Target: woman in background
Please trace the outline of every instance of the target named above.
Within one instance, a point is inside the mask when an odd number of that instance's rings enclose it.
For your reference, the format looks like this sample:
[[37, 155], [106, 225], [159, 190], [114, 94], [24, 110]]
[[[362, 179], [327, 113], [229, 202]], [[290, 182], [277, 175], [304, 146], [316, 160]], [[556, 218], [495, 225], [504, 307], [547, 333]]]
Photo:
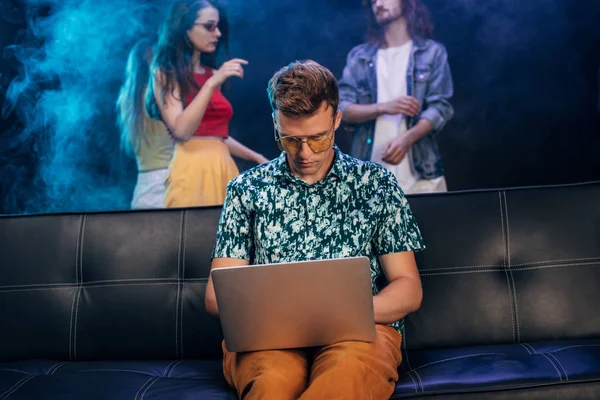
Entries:
[[153, 92], [147, 94], [146, 105], [150, 114], [163, 120], [176, 141], [174, 156], [170, 166], [165, 203], [167, 207], [181, 207], [219, 205], [223, 204], [227, 183], [240, 173], [231, 155], [260, 164], [269, 161], [264, 157], [228, 136], [228, 126], [233, 114], [232, 106], [221, 92], [221, 85], [231, 76], [243, 78], [243, 67], [248, 61], [232, 58], [216, 70], [215, 58], [220, 42], [227, 43], [227, 24], [223, 14], [214, 0], [186, 0], [173, 3], [162, 27], [152, 69]]
[[150, 118], [145, 111], [144, 99], [149, 77], [150, 64], [153, 56], [153, 42], [149, 39], [142, 39], [135, 44], [129, 55], [126, 68], [125, 81], [121, 88], [117, 103], [118, 121], [121, 133], [121, 147], [129, 154], [135, 156], [138, 170], [137, 182], [135, 187], [131, 204], [131, 209], [164, 208], [165, 184], [168, 174], [168, 167], [173, 155], [173, 143], [163, 123]]

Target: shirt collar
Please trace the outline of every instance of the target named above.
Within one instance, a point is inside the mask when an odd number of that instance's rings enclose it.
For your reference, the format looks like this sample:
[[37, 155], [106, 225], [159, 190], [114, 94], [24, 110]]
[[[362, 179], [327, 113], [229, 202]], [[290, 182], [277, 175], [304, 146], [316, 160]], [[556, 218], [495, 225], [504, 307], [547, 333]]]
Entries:
[[[335, 153], [333, 165], [326, 177], [319, 182], [329, 179], [330, 176], [334, 176], [341, 180], [345, 179], [348, 173], [348, 169], [346, 159], [346, 155], [342, 153], [338, 146], [334, 144], [333, 147]], [[297, 181], [305, 182], [293, 175], [288, 165], [285, 152], [282, 152], [279, 157], [275, 161], [275, 167], [274, 176], [283, 177], [293, 181]]]

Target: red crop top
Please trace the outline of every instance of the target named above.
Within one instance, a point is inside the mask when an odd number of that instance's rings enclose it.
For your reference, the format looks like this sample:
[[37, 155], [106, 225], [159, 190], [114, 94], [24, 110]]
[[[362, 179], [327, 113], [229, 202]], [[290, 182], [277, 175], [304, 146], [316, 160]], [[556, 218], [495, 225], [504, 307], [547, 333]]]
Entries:
[[[228, 126], [233, 114], [233, 110], [231, 104], [224, 96], [218, 87], [213, 93], [202, 120], [201, 123], [192, 136], [210, 136], [228, 138]], [[207, 68], [204, 74], [195, 73], [194, 77], [197, 84], [202, 87], [205, 83], [213, 74], [213, 69]], [[194, 89], [191, 94], [187, 98], [187, 105], [191, 102], [197, 93]]]

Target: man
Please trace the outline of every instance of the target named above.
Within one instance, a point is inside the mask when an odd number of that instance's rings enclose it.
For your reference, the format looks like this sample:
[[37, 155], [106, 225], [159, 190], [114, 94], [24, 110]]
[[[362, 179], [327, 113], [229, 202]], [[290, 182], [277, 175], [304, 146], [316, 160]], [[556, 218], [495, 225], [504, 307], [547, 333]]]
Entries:
[[[339, 126], [342, 116], [338, 108], [339, 96], [337, 80], [330, 71], [313, 61], [293, 62], [279, 71], [271, 78], [268, 87], [277, 143], [283, 151], [277, 159], [247, 171], [230, 182], [219, 225], [213, 256], [212, 268], [252, 264], [273, 263], [358, 256], [370, 258], [376, 331], [376, 339], [373, 343], [345, 342], [319, 348], [235, 353], [228, 352], [223, 344], [225, 377], [243, 399], [387, 399], [393, 393], [401, 359], [400, 351], [402, 318], [420, 307], [422, 290], [413, 252], [424, 247], [420, 232], [406, 200], [393, 175], [377, 164], [360, 161], [344, 154], [334, 145], [335, 131]], [[213, 285], [209, 279], [206, 294], [206, 308], [211, 314], [219, 316]]]
[[368, 11], [370, 26], [367, 43], [355, 47], [349, 53], [340, 83], [340, 108], [350, 131], [354, 131], [352, 155], [360, 159], [373, 161], [381, 164], [394, 173], [405, 193], [441, 192], [447, 190], [442, 162], [435, 136], [453, 116], [453, 109], [449, 101], [453, 94], [453, 83], [444, 46], [430, 39], [433, 30], [427, 10], [420, 0], [372, 0]]

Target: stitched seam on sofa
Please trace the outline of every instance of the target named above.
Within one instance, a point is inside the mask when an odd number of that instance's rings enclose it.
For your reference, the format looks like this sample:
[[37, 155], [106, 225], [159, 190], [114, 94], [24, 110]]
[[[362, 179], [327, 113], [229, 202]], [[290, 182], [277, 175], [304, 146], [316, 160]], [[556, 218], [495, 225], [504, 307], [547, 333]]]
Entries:
[[574, 345], [568, 346], [555, 350], [547, 352], [545, 353], [554, 353], [568, 349], [572, 348], [585, 347], [600, 347], [600, 344], [587, 344], [583, 345]]
[[4, 371], [13, 372], [21, 373], [26, 375], [30, 375], [30, 373], [20, 370], [8, 368], [0, 368], [0, 371]]
[[[77, 290], [73, 290], [73, 297], [70, 316], [69, 331], [69, 360], [73, 361], [73, 332], [74, 312], [77, 295]], [[38, 289], [30, 289], [33, 290], [40, 290]], [[28, 291], [30, 290], [25, 290]]]
[[77, 371], [80, 372], [127, 372], [141, 374], [150, 376], [154, 377], [156, 376], [148, 372], [141, 371], [128, 369], [106, 368], [101, 368], [99, 369], [88, 369]]
[[529, 348], [531, 350], [532, 354], [538, 354], [534, 348], [530, 345], [527, 343], [525, 342], [520, 344], [527, 348]]
[[507, 264], [509, 269], [511, 265], [511, 250], [510, 229], [509, 224], [508, 207], [506, 195], [506, 191], [502, 191], [502, 195], [504, 211], [504, 218], [506, 223], [505, 227], [506, 231], [506, 254], [505, 267]]
[[69, 362], [64, 361], [63, 362], [59, 362], [50, 367], [46, 373], [44, 374], [47, 375], [53, 375], [59, 368], [68, 363]]
[[523, 347], [527, 351], [528, 355], [531, 355], [532, 354], [528, 348], [526, 347], [524, 343], [523, 343], [518, 344]]
[[69, 324], [69, 359], [74, 361], [74, 336], [75, 314], [76, 300], [78, 296], [82, 282], [80, 271], [80, 264], [82, 260], [81, 252], [82, 252], [84, 228], [85, 222], [85, 215], [81, 214], [80, 217], [79, 226], [76, 249], [75, 272], [75, 289], [73, 292], [73, 299], [71, 309]]
[[548, 264], [552, 264], [557, 263], [561, 264], [570, 263], [577, 263], [583, 261], [600, 261], [600, 257], [589, 257], [585, 258], [568, 259], [554, 260], [534, 262], [531, 262], [519, 264], [513, 264], [513, 267], [518, 266], [530, 266]]
[[170, 378], [172, 373], [177, 365], [183, 361], [181, 360], [176, 360], [174, 361], [168, 365], [164, 372], [162, 376], [164, 377], [168, 377]]
[[180, 304], [180, 312], [179, 319], [180, 317], [179, 332], [180, 354], [180, 358], [184, 358], [183, 335], [183, 312], [184, 298], [185, 290], [184, 292], [185, 276], [185, 266], [186, 244], [186, 238], [187, 214], [187, 210], [184, 210], [183, 213], [182, 236], [182, 243], [183, 249], [182, 260], [181, 264], [182, 264], [181, 280], [180, 285], [181, 289]]
[[515, 324], [515, 316], [513, 308], [513, 296], [511, 287], [510, 278], [507, 270], [505, 269], [504, 271], [507, 282], [510, 301], [511, 318], [512, 326], [512, 330], [513, 342], [516, 343]]
[[[547, 266], [530, 267], [522, 268], [511, 268], [511, 271], [516, 272], [527, 271], [532, 270], [545, 269], [567, 267], [575, 267], [593, 265], [598, 265], [598, 262], [592, 262], [588, 263], [577, 263]], [[420, 273], [420, 276], [430, 276], [453, 275], [467, 274], [478, 273], [499, 272], [504, 269], [498, 269], [492, 270], [488, 269], [488, 270], [459, 271], [446, 272], [428, 273]]]
[[[406, 325], [404, 324], [403, 323], [402, 332], [402, 337], [401, 348], [403, 345], [405, 349], [404, 358], [408, 367], [407, 373], [408, 373], [411, 378], [415, 383], [415, 393], [418, 393], [419, 388], [410, 371], [412, 370], [409, 359], [409, 355], [407, 349]], [[402, 366], [402, 361], [401, 364]]]
[[31, 375], [24, 377], [15, 384], [1, 395], [0, 396], [0, 400], [3, 400], [7, 398], [14, 393], [28, 381], [34, 377], [34, 375]]
[[78, 313], [81, 296], [83, 289], [83, 255], [85, 227], [87, 218], [84, 214], [82, 222], [81, 235], [81, 245], [79, 251], [80, 258], [79, 267], [79, 287], [77, 290], [77, 300], [75, 308], [75, 316], [73, 330], [74, 333], [73, 338], [73, 356], [72, 360], [77, 360], [77, 329]]
[[148, 379], [137, 392], [134, 398], [134, 400], [139, 400], [139, 396], [142, 391], [150, 382], [156, 378], [157, 377], [152, 377]]
[[[102, 284], [104, 285], [86, 284], [82, 285], [82, 288], [91, 288], [112, 287], [117, 287], [140, 286], [145, 286], [143, 285], [150, 286], [175, 285], [178, 283], [174, 281], [175, 282], [141, 282], [122, 284]], [[26, 292], [37, 291], [50, 290], [47, 288], [40, 288], [36, 289], [23, 289], [11, 291], [5, 291], [3, 293], [10, 292]], [[54, 288], [57, 289], [72, 289], [72, 287], [65, 287], [63, 288]], [[0, 291], [1, 294], [3, 291]]]
[[[39, 289], [46, 290], [75, 288], [79, 286], [78, 283], [68, 282], [63, 283], [39, 284], [15, 285], [10, 285], [0, 286], [0, 292], [17, 291], [20, 289]], [[123, 283], [123, 284], [139, 282], [140, 283], [157, 281], [166, 282], [177, 283], [177, 278], [129, 278], [127, 279], [95, 280], [82, 283], [81, 286], [86, 287], [91, 285], [100, 286], [105, 283], [107, 284], [116, 283]], [[208, 278], [189, 278], [187, 279], [182, 279], [186, 282], [208, 282]]]
[[504, 251], [504, 257], [503, 261], [504, 271], [507, 281], [510, 301], [511, 318], [512, 328], [513, 342], [516, 343], [517, 341], [517, 337], [515, 327], [515, 320], [516, 322], [514, 307], [514, 301], [510, 278], [509, 273], [507, 268], [508, 260], [507, 256], [508, 252], [507, 235], [506, 236], [508, 222], [505, 223], [504, 205], [502, 196], [502, 192], [499, 192], [500, 211], [503, 243]]
[[412, 372], [405, 372], [411, 379], [413, 381], [415, 390], [415, 393], [418, 393], [419, 391], [419, 386], [417, 382], [413, 376]]
[[82, 281], [79, 274], [79, 265], [81, 261], [81, 249], [83, 242], [83, 231], [84, 227], [85, 215], [81, 214], [79, 220], [79, 226], [76, 246], [75, 263], [75, 285], [79, 285]]
[[515, 304], [515, 319], [517, 322], [517, 343], [521, 341], [521, 326], [519, 322], [520, 318], [519, 317], [519, 300], [517, 297], [517, 287], [515, 284], [515, 278], [510, 267], [510, 259], [509, 257], [508, 271], [512, 284], [514, 304]]
[[436, 361], [428, 363], [413, 369], [410, 372], [427, 367], [433, 365], [446, 362], [451, 361], [469, 358], [483, 356], [505, 356], [508, 354], [504, 353], [477, 353], [479, 354], [464, 355]]
[[184, 214], [182, 209], [180, 216], [180, 233], [178, 246], [177, 261], [177, 288], [175, 316], [175, 326], [176, 358], [180, 358], [179, 337], [179, 314], [180, 310], [179, 308], [180, 304], [179, 300], [181, 295], [181, 287], [180, 283], [181, 275], [182, 250], [182, 246], [184, 231]]
[[[527, 349], [526, 345], [527, 346], [528, 346], [535, 355], [543, 355], [552, 365], [557, 373], [558, 373], [560, 381], [562, 381], [562, 377], [561, 370], [563, 372], [567, 381], [569, 380], [566, 371], [561, 364], [557, 358], [553, 355], [545, 352], [539, 353], [530, 345], [526, 343], [525, 343], [521, 345]], [[561, 371], [558, 370], [556, 365], [547, 357], [549, 356], [553, 358], [556, 362]]]
[[8, 285], [0, 286], [0, 292], [3, 289], [19, 289], [21, 288], [25, 289], [30, 288], [36, 288], [41, 287], [49, 289], [67, 287], [77, 287], [77, 283], [69, 282], [64, 283], [55, 283], [37, 284], [15, 285]]
[[539, 353], [539, 355], [541, 355], [549, 361], [550, 363], [554, 368], [561, 382], [563, 381], [561, 372], [559, 371], [558, 367], [554, 364], [553, 360], [549, 358], [546, 354], [542, 353]]
[[[548, 264], [571, 265], [577, 265], [584, 261], [600, 261], [600, 257], [587, 257], [589, 258], [568, 259], [558, 260], [554, 260], [535, 262], [530, 262], [518, 264], [511, 264], [511, 268], [520, 267], [532, 266]], [[503, 268], [503, 265], [475, 265], [471, 266], [457, 266], [453, 267], [433, 268], [425, 268], [419, 270], [421, 271], [432, 271], [430, 272], [439, 271], [467, 269], [494, 268]], [[206, 280], [208, 278], [200, 278]]]
[[599, 265], [600, 263], [598, 262], [590, 262], [586, 263], [574, 263], [560, 264], [547, 266], [525, 267], [520, 267], [512, 270], [515, 271], [524, 271], [531, 270], [546, 269], [564, 267], [576, 267], [580, 266]]
[[502, 267], [504, 268], [507, 262], [507, 249], [505, 233], [504, 221], [503, 208], [501, 193], [502, 192], [498, 192], [500, 204], [501, 229], [503, 244], [503, 262]]
[[512, 284], [514, 304], [515, 309], [516, 331], [516, 342], [520, 342], [520, 321], [518, 305], [518, 299], [515, 281], [512, 271], [511, 264], [511, 244], [510, 229], [507, 198], [506, 195], [506, 191], [503, 191], [504, 204], [505, 210], [506, 227], [507, 239], [507, 257], [508, 269], [510, 277]]
[[[504, 389], [523, 389], [545, 387], [555, 386], [569, 384], [571, 385], [576, 384], [593, 384], [600, 381], [600, 379], [585, 379], [572, 381], [567, 382], [563, 381], [561, 382], [557, 381], [540, 383], [526, 383], [520, 384], [498, 385], [493, 385], [479, 386], [475, 388], [463, 389], [460, 392], [455, 389], [436, 390], [428, 391], [428, 395], [449, 394], [456, 394], [467, 393], [469, 394], [485, 392], [491, 390], [498, 391]], [[406, 398], [407, 394], [402, 394], [399, 396], [392, 396], [391, 399], [402, 398]], [[414, 395], [409, 397], [415, 397]]]
[[412, 375], [412, 373], [407, 370], [403, 362], [401, 362], [401, 366], [404, 374], [408, 375], [411, 379], [413, 382], [415, 390], [415, 393], [418, 393], [418, 386], [416, 381]]
[[[100, 280], [96, 281], [89, 281], [81, 284], [73, 283], [37, 284], [0, 286], [0, 293], [49, 290], [63, 290], [81, 287], [124, 286], [131, 284], [176, 284], [177, 280], [173, 278], [132, 278], [130, 279]], [[542, 269], [596, 265], [598, 265], [598, 262], [589, 262], [587, 263], [569, 263], [553, 265], [519, 268], [514, 268], [519, 265], [529, 265], [527, 264], [511, 264], [511, 270], [515, 272]], [[496, 266], [498, 269], [491, 269], [467, 271], [454, 271], [435, 273], [419, 273], [422, 276], [458, 275], [461, 274], [478, 273], [497, 272], [503, 271], [503, 266]], [[185, 282], [208, 282], [208, 278], [187, 278]], [[441, 271], [457, 268], [465, 269], [477, 267], [453, 267], [451, 268], [425, 269], [421, 271], [432, 271], [436, 270]]]
[[425, 391], [423, 383], [421, 378], [419, 374], [416, 370], [410, 371], [415, 374], [418, 380], [420, 389], [421, 389], [421, 392], [423, 392]]
[[560, 362], [557, 357], [550, 353], [546, 353], [544, 354], [550, 357], [554, 360], [555, 360], [558, 366], [564, 375], [565, 376], [565, 380], [569, 381], [568, 375], [565, 369]]
[[173, 360], [175, 361], [171, 361], [167, 366], [164, 371], [162, 375], [163, 377], [167, 376], [167, 373], [173, 364], [176, 364], [178, 360]]
[[156, 379], [149, 384], [143, 392], [140, 397], [140, 400], [143, 400], [144, 397], [147, 392], [157, 381], [161, 379], [161, 377], [156, 377]]
[[78, 290], [77, 301], [75, 312], [74, 333], [73, 346], [73, 361], [77, 360], [77, 329], [78, 313], [81, 296], [83, 289]]

